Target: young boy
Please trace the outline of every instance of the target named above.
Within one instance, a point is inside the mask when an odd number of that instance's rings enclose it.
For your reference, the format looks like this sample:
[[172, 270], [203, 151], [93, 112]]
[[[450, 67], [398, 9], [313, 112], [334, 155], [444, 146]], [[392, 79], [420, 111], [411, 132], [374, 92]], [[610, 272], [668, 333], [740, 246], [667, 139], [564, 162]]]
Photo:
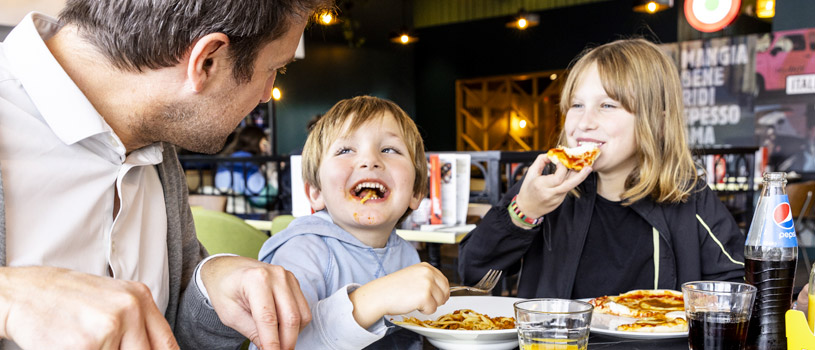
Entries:
[[382, 338], [387, 330], [383, 316], [400, 314], [417, 310], [430, 314], [449, 299], [449, 283], [440, 271], [425, 263], [420, 263], [417, 252], [410, 244], [396, 235], [394, 227], [417, 207], [427, 191], [427, 168], [422, 139], [415, 125], [402, 109], [392, 102], [369, 96], [362, 96], [341, 101], [331, 108], [309, 134], [303, 153], [303, 175], [308, 197], [315, 214], [294, 220], [288, 228], [269, 239], [259, 253], [260, 260], [282, 266], [294, 273], [307, 300], [313, 316], [312, 322], [299, 334], [297, 349], [361, 349]]

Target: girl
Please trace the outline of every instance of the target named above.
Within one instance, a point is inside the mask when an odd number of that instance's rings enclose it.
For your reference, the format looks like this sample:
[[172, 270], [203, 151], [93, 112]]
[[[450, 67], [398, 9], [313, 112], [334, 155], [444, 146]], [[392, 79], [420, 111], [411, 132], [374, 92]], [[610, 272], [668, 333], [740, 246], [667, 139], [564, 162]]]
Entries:
[[552, 174], [543, 171], [551, 161], [543, 154], [531, 165], [524, 180], [512, 188], [497, 206], [493, 207], [474, 231], [461, 243], [459, 269], [465, 284], [473, 283], [490, 268], [502, 269], [511, 274], [521, 270], [518, 297], [585, 298], [622, 293], [633, 289], [679, 289], [683, 282], [695, 280], [726, 280], [743, 281], [743, 255], [744, 237], [730, 213], [697, 174], [685, 136], [680, 80], [674, 62], [655, 45], [640, 38], [612, 42], [585, 52], [571, 69], [561, 96], [560, 108], [565, 120], [559, 143], [572, 147], [587, 143], [598, 145], [601, 152], [593, 165], [577, 172], [558, 164]]

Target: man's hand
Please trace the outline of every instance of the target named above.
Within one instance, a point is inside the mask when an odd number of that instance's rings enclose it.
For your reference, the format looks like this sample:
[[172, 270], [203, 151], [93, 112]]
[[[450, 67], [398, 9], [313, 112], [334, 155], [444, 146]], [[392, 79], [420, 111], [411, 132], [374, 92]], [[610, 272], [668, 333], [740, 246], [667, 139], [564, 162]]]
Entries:
[[201, 267], [201, 277], [215, 311], [224, 324], [238, 331], [263, 350], [284, 349], [294, 349], [298, 334], [312, 319], [308, 304], [300, 289], [298, 281], [292, 273], [278, 266], [243, 257], [233, 256], [214, 257]]
[[807, 314], [808, 308], [808, 301], [809, 303], [808, 294], [808, 290], [809, 286], [807, 283], [799, 293], [796, 300], [796, 305], [795, 309], [798, 310], [802, 311], [806, 314]]
[[[527, 217], [537, 218], [551, 212], [561, 204], [567, 193], [584, 181], [592, 171], [591, 167], [585, 167], [579, 172], [569, 170], [563, 165], [557, 162], [555, 173], [548, 175], [542, 175], [545, 166], [552, 161], [544, 154], [540, 154], [527, 171], [516, 201], [519, 208]], [[519, 223], [515, 224], [520, 227], [525, 227]]]
[[34, 267], [0, 267], [0, 337], [9, 339], [26, 349], [179, 349], [168, 323], [156, 306], [149, 289], [141, 283], [91, 275], [60, 268], [38, 266]]

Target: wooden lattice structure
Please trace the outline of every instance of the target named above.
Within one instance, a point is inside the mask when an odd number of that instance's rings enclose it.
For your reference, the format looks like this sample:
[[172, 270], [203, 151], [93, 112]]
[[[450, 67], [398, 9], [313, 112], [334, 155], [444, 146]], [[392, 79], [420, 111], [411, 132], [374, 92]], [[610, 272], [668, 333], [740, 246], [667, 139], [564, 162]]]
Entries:
[[558, 108], [559, 96], [565, 78], [562, 70], [554, 71], [461, 80], [456, 81], [456, 95], [457, 151], [484, 151], [489, 150], [526, 151], [546, 149], [555, 145], [562, 123]]

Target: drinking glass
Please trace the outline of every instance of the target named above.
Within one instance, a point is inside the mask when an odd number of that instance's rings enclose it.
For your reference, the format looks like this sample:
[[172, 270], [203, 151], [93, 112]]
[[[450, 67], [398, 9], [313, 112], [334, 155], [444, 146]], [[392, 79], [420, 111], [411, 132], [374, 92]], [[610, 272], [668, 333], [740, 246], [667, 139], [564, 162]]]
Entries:
[[697, 281], [684, 283], [682, 287], [686, 314], [689, 324], [689, 348], [695, 350], [735, 350], [744, 349], [748, 326], [756, 293], [756, 287], [743, 283], [715, 281]]
[[562, 299], [553, 299], [546, 298], [518, 301], [514, 305], [520, 350], [585, 350], [588, 344], [589, 330], [593, 308], [591, 304], [581, 301]]

